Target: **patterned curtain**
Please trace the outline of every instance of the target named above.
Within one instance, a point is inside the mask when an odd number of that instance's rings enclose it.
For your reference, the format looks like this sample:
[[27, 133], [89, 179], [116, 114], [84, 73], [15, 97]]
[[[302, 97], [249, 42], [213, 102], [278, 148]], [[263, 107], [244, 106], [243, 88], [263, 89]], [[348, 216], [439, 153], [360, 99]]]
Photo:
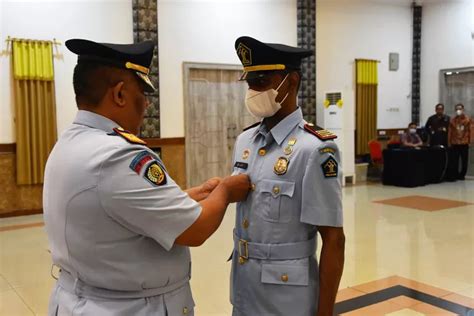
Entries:
[[[158, 70], [159, 66], [158, 55], [158, 32], [157, 9], [157, 0], [133, 0], [133, 14], [134, 36], [134, 42], [139, 42], [147, 40], [153, 41], [156, 45], [152, 62], [150, 74], [150, 78], [154, 86], [158, 89], [159, 87], [159, 81]], [[158, 90], [148, 98], [151, 104], [146, 111], [144, 120], [140, 134], [142, 138], [160, 138], [160, 107], [159, 92]]]
[[370, 153], [368, 143], [376, 137], [377, 121], [377, 93], [378, 77], [377, 70], [378, 62], [374, 60], [356, 60], [356, 155], [362, 155]]
[[43, 183], [45, 165], [48, 156], [57, 139], [55, 95], [52, 44], [51, 42], [24, 40], [13, 40], [13, 54], [12, 63], [15, 111], [17, 176], [17, 184], [38, 184]]
[[[302, 109], [305, 120], [314, 124], [316, 123], [316, 56], [314, 55], [303, 60], [302, 67], [302, 78], [300, 90], [298, 97], [298, 103]], [[297, 28], [298, 46], [304, 48], [313, 50], [316, 55], [316, 0], [297, 0]]]

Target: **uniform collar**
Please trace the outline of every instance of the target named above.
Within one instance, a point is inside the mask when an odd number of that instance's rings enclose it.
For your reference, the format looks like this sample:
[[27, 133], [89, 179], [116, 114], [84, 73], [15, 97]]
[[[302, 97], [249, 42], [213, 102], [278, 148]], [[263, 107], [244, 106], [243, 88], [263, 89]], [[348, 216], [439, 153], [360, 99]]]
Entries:
[[74, 124], [82, 125], [102, 130], [106, 132], [112, 132], [114, 127], [115, 128], [120, 126], [116, 123], [108, 118], [90, 111], [83, 110], [79, 110], [77, 114], [73, 123]]
[[271, 130], [270, 132], [278, 145], [280, 146], [294, 128], [302, 122], [303, 118], [302, 110], [298, 107], [294, 112], [287, 116], [275, 126]]

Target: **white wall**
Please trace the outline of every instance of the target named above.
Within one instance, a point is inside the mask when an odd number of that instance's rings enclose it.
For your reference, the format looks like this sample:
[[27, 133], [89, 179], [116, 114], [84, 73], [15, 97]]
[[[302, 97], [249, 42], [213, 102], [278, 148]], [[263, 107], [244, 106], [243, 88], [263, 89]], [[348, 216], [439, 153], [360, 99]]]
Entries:
[[297, 42], [296, 19], [296, 0], [159, 0], [158, 4], [160, 76], [161, 137], [184, 137], [183, 75], [182, 62], [202, 62], [240, 64], [234, 49], [234, 42], [239, 36], [248, 35], [266, 42], [280, 42], [295, 46]]
[[[36, 0], [24, 1], [0, 0], [0, 49], [4, 49], [4, 39], [8, 36], [22, 38], [49, 40], [55, 38], [63, 44], [59, 49], [64, 58], [54, 59], [58, 131], [60, 132], [71, 123], [77, 111], [72, 84], [72, 73], [77, 60], [77, 56], [69, 52], [63, 43], [69, 38], [84, 38], [102, 42], [129, 43], [133, 42], [132, 11], [132, 0], [68, 0], [44, 1]], [[11, 143], [15, 141], [10, 90], [10, 58], [2, 56], [0, 62], [0, 143]]]
[[[320, 0], [317, 4], [317, 90], [318, 118], [322, 119], [322, 104], [324, 100], [324, 93], [330, 91], [342, 91], [346, 116], [345, 125], [354, 130], [355, 82], [355, 58], [380, 60], [378, 68], [379, 79], [378, 92], [378, 113], [377, 124], [379, 128], [396, 128], [407, 125], [410, 119], [411, 111], [411, 98], [409, 97], [411, 89], [411, 24], [412, 16], [409, 4], [397, 4], [391, 6], [390, 2], [380, 3], [372, 1]], [[388, 71], [388, 59], [390, 51], [399, 53], [399, 71]]]
[[471, 44], [472, 56], [472, 60], [471, 64], [474, 65], [474, 0], [471, 0], [471, 5], [472, 9], [471, 12], [471, 40], [472, 38]]
[[[355, 172], [354, 159], [355, 155], [354, 140], [355, 118], [355, 62], [356, 58], [379, 60], [378, 69], [378, 105], [377, 124], [378, 128], [394, 128], [405, 126], [410, 121], [411, 105], [410, 91], [411, 75], [411, 10], [408, 3], [392, 2], [386, 2], [339, 0], [318, 0], [317, 5], [316, 51], [317, 65], [317, 116], [319, 125], [324, 126], [323, 104], [326, 92], [342, 91], [343, 101], [343, 130], [334, 130], [338, 136], [337, 142], [342, 152], [342, 163], [344, 174], [349, 175]], [[388, 59], [390, 51], [399, 53], [399, 71], [388, 71]]]
[[[473, 30], [473, 4], [472, 0], [452, 0], [448, 1], [434, 1], [423, 3], [421, 59], [421, 123], [426, 122], [427, 118], [434, 113], [434, 106], [440, 101], [439, 88], [439, 70], [449, 68], [465, 67], [474, 65], [474, 47], [471, 34]], [[453, 105], [445, 104], [448, 115], [453, 113]]]

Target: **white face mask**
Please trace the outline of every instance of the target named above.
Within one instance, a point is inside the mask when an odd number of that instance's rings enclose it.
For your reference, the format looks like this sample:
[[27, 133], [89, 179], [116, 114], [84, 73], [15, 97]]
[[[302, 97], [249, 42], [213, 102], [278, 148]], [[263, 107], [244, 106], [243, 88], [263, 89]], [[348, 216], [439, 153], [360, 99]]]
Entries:
[[459, 109], [457, 110], [456, 111], [457, 116], [461, 116], [463, 113], [463, 111]]
[[416, 133], [416, 129], [409, 129], [409, 131], [411, 134], [415, 134]]
[[287, 78], [289, 74], [287, 74], [280, 84], [276, 89], [271, 89], [263, 91], [258, 91], [250, 89], [247, 90], [245, 102], [248, 111], [255, 117], [260, 119], [273, 116], [276, 113], [281, 109], [281, 104], [285, 101], [289, 94], [288, 92], [280, 102], [276, 102], [276, 98], [278, 94], [278, 91]]

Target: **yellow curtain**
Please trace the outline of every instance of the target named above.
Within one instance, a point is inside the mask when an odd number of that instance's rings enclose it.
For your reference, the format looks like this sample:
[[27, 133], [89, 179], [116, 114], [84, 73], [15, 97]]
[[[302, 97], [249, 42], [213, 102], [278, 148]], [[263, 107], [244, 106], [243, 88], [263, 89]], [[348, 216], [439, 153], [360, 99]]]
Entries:
[[378, 82], [377, 71], [378, 61], [372, 60], [356, 60], [356, 154], [359, 155], [368, 154], [369, 152], [368, 142], [376, 137], [377, 121], [377, 88]]
[[56, 123], [56, 113], [52, 46], [51, 42], [22, 40], [14, 40], [13, 47], [12, 69], [14, 82], [14, 98], [16, 121], [16, 168], [18, 184], [36, 184], [43, 183], [44, 169], [47, 158], [57, 138]]

